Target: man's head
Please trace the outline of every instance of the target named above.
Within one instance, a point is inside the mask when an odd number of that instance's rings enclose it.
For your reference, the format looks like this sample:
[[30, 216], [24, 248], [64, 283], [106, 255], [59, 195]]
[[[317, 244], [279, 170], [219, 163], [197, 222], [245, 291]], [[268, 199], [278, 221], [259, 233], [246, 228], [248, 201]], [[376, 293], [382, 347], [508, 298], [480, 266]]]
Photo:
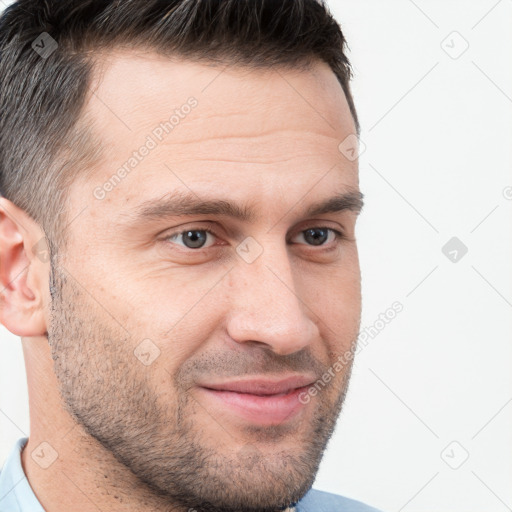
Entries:
[[[67, 416], [78, 424], [91, 448], [92, 465], [110, 473], [118, 494], [195, 510], [236, 510], [273, 511], [299, 499], [311, 486], [346, 393], [352, 358], [339, 359], [353, 350], [359, 329], [361, 302], [355, 222], [363, 201], [358, 186], [357, 161], [344, 157], [337, 146], [359, 130], [349, 88], [350, 70], [340, 29], [322, 5], [313, 0], [261, 1], [124, 1], [39, 2], [19, 1], [5, 13], [0, 26], [0, 190], [0, 243], [1, 277], [0, 321], [23, 339], [30, 388], [45, 385], [45, 393], [59, 397], [52, 410], [31, 410], [31, 433], [47, 415], [57, 424]], [[114, 456], [117, 466], [101, 464], [106, 454]], [[59, 45], [51, 51], [52, 40], [39, 34], [46, 31]], [[49, 259], [41, 255], [45, 242], [50, 246]], [[58, 444], [46, 430], [47, 442]]]

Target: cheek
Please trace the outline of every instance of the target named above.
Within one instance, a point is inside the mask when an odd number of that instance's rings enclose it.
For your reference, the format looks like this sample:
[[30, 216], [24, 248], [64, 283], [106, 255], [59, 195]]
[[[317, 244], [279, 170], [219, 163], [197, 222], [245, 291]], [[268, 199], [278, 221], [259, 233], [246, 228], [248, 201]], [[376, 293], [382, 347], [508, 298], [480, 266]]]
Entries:
[[346, 262], [342, 265], [330, 271], [318, 274], [304, 282], [301, 297], [304, 297], [304, 302], [309, 313], [318, 325], [322, 338], [328, 342], [332, 351], [338, 353], [346, 351], [358, 336], [361, 314], [361, 282], [359, 268], [356, 262], [350, 266]]
[[145, 268], [129, 269], [118, 267], [115, 274], [106, 272], [95, 280], [102, 285], [98, 289], [98, 299], [111, 311], [113, 316], [131, 332], [148, 337], [154, 336], [158, 339], [175, 337], [177, 332], [188, 329], [199, 331], [204, 325], [207, 329], [208, 320], [216, 315], [219, 308], [220, 296], [222, 285], [219, 281], [223, 274], [212, 272], [199, 272], [199, 269], [176, 268], [147, 272]]
[[317, 302], [317, 309], [320, 323], [319, 327], [324, 339], [331, 340], [332, 349], [337, 351], [347, 349], [358, 335], [361, 312], [361, 307], [360, 294], [357, 286], [352, 289], [346, 289], [330, 294], [326, 294], [321, 300]]
[[213, 287], [216, 281], [212, 284], [205, 278], [197, 282], [192, 278], [186, 283], [181, 281], [178, 285], [170, 280], [166, 280], [167, 286], [163, 286], [161, 282], [152, 282], [154, 286], [149, 286], [150, 291], [146, 290], [142, 281], [141, 286], [144, 290], [137, 294], [136, 300], [132, 300], [127, 310], [126, 303], [119, 306], [128, 311], [127, 325], [130, 332], [139, 339], [149, 338], [157, 345], [161, 352], [161, 356], [156, 360], [161, 364], [172, 374], [177, 367], [203, 349], [206, 342], [215, 337], [215, 332], [221, 326], [225, 312], [222, 306], [222, 286]]
[[345, 310], [349, 313], [349, 317], [354, 316], [360, 308], [361, 296], [361, 280], [359, 264], [356, 250], [351, 250], [339, 262], [331, 265], [321, 265], [315, 268], [303, 269], [298, 273], [297, 279], [300, 283], [301, 295], [305, 300], [306, 304], [311, 307], [321, 306], [323, 310], [327, 309], [333, 312], [334, 316], [342, 315]]

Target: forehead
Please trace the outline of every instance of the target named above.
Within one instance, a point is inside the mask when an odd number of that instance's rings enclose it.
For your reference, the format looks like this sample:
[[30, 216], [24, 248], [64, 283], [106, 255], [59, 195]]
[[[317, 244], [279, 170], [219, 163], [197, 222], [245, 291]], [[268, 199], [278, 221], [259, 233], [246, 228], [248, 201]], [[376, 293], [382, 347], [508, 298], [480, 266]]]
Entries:
[[172, 137], [176, 142], [199, 129], [203, 135], [239, 135], [263, 134], [270, 131], [293, 127], [329, 136], [354, 133], [355, 129], [342, 88], [328, 65], [317, 60], [306, 70], [280, 68], [266, 68], [252, 69], [234, 64], [199, 63], [152, 53], [119, 50], [98, 58], [91, 88], [92, 93], [86, 107], [88, 117], [94, 119], [102, 137], [118, 141], [119, 134], [130, 140], [154, 127], [155, 121], [167, 120], [174, 109], [179, 109], [188, 98], [195, 97], [199, 107]]
[[[108, 53], [101, 53], [95, 60], [92, 88], [105, 102], [104, 106], [111, 106], [121, 118], [135, 114], [127, 103], [133, 102], [150, 108], [155, 99], [163, 100], [161, 108], [176, 102], [184, 95], [205, 96], [206, 106], [213, 109], [222, 106], [228, 110], [239, 110], [242, 105], [237, 100], [243, 100], [249, 108], [261, 105], [262, 97], [266, 98], [268, 104], [275, 104], [275, 100], [286, 103], [287, 98], [296, 107], [322, 110], [327, 102], [338, 111], [329, 110], [321, 113], [328, 124], [335, 128], [343, 111], [344, 95], [336, 76], [327, 64], [316, 59], [306, 69], [277, 66], [252, 68], [234, 63], [216, 63], [209, 61], [198, 62], [179, 57], [172, 57], [139, 50], [115, 50]], [[101, 117], [103, 112], [101, 108], [94, 112]], [[314, 97], [320, 90], [324, 93], [322, 97]], [[93, 103], [88, 108], [102, 107]]]
[[[221, 184], [244, 199], [243, 185], [249, 191], [282, 190], [283, 185], [292, 188], [303, 182], [307, 187], [336, 168], [339, 183], [352, 188], [357, 185], [357, 162], [347, 160], [338, 149], [338, 145], [348, 136], [356, 132], [344, 92], [328, 64], [318, 61], [305, 70], [282, 68], [251, 69], [233, 64], [216, 65], [177, 59], [152, 53], [117, 51], [99, 58], [85, 111], [88, 119], [93, 119], [93, 130], [103, 147], [103, 160], [87, 178], [89, 182], [77, 184], [81, 191], [88, 190], [92, 198], [93, 188], [106, 183], [124, 166], [122, 182], [115, 185], [102, 205], [123, 201], [145, 200], [157, 194], [162, 195], [178, 188], [195, 188], [211, 191], [211, 184]], [[151, 138], [153, 148], [143, 156], [135, 155]]]

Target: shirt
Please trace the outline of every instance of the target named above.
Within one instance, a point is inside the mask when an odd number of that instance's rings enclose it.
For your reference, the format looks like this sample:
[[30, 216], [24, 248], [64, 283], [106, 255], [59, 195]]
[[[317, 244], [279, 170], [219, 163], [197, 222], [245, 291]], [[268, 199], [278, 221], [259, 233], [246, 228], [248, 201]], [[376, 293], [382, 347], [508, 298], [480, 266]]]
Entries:
[[[46, 512], [36, 497], [25, 475], [21, 461], [21, 453], [29, 437], [21, 437], [15, 444], [7, 458], [0, 473], [0, 512]], [[337, 495], [313, 489], [310, 489], [299, 502], [295, 503], [295, 508], [288, 509], [296, 512], [379, 512], [379, 511], [360, 502]]]

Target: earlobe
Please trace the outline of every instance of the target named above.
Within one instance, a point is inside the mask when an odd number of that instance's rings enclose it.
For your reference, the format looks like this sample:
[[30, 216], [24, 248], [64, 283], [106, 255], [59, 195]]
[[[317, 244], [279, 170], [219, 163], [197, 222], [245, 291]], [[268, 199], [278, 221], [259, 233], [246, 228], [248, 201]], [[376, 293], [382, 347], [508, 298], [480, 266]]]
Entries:
[[45, 303], [46, 296], [44, 287], [48, 279], [49, 267], [48, 262], [38, 256], [37, 244], [45, 243], [44, 233], [37, 223], [22, 210], [5, 198], [0, 197], [0, 322], [13, 334], [24, 337], [39, 336], [46, 334]]

